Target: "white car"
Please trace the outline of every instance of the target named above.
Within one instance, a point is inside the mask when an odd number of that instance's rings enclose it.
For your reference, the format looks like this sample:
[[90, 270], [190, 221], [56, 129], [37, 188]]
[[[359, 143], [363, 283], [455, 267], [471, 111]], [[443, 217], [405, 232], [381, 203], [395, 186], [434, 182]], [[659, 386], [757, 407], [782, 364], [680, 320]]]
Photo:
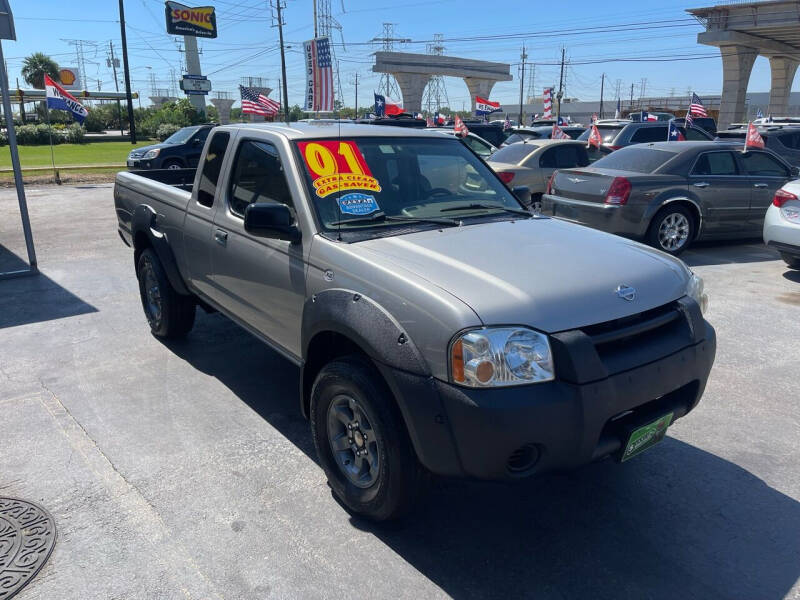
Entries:
[[800, 180], [795, 180], [786, 184], [776, 192], [772, 203], [767, 210], [764, 222], [763, 237], [766, 244], [778, 250], [789, 267], [795, 269], [800, 269]]

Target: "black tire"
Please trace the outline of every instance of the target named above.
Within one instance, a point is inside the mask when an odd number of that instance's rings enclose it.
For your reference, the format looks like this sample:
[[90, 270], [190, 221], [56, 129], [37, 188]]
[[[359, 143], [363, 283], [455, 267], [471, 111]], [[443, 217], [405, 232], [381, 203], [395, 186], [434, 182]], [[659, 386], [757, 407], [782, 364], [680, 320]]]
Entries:
[[[424, 476], [411, 443], [403, 421], [389, 389], [369, 360], [356, 356], [347, 356], [327, 364], [316, 377], [311, 394], [310, 418], [313, 439], [319, 459], [334, 495], [351, 512], [375, 521], [382, 521], [399, 518], [411, 511], [420, 493]], [[344, 447], [340, 446], [335, 456], [331, 439], [339, 439]], [[350, 431], [344, 421], [352, 418], [357, 427]], [[368, 439], [359, 451], [359, 434]], [[359, 411], [345, 406], [352, 400]], [[360, 463], [356, 453], [367, 451]], [[342, 433], [332, 435], [332, 429], [340, 428]], [[351, 466], [341, 466], [349, 460]], [[356, 465], [364, 467], [360, 471]]]
[[192, 297], [178, 294], [171, 285], [156, 254], [150, 247], [143, 251], [138, 260], [137, 267], [137, 277], [139, 281], [140, 296], [143, 308], [152, 332], [156, 337], [173, 339], [185, 337], [192, 328], [194, 323], [196, 311], [196, 305]]
[[184, 168], [183, 163], [179, 160], [175, 159], [171, 159], [165, 161], [161, 166], [162, 169], [179, 169]]
[[781, 253], [781, 257], [790, 269], [796, 269], [800, 270], [800, 257], [791, 255], [786, 253]]
[[694, 216], [688, 208], [680, 204], [676, 203], [664, 207], [658, 211], [651, 223], [647, 233], [646, 240], [648, 244], [658, 249], [673, 255], [678, 255], [689, 247], [695, 238], [697, 231], [697, 224]]

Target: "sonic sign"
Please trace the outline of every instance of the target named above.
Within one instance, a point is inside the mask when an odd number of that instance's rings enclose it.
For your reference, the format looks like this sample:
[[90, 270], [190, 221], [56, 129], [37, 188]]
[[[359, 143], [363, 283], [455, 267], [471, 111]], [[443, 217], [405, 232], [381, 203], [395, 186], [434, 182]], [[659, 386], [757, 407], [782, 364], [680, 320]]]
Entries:
[[217, 31], [215, 11], [213, 6], [197, 7], [189, 7], [173, 1], [167, 1], [165, 5], [167, 34], [201, 37], [206, 38], [217, 38]]

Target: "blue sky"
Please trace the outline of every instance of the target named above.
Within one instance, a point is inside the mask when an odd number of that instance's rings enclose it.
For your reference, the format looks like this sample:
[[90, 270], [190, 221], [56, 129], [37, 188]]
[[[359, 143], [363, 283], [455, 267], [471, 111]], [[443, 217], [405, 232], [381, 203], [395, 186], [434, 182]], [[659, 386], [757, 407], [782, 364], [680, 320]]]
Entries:
[[[614, 98], [618, 79], [625, 98], [633, 82], [636, 97], [645, 78], [645, 95], [685, 95], [688, 88], [702, 93], [720, 93], [721, 65], [717, 49], [696, 44], [696, 35], [701, 29], [683, 10], [707, 4], [701, 1], [623, 0], [602, 3], [586, 0], [565, 0], [556, 5], [550, 2], [507, 2], [494, 5], [476, 0], [374, 0], [330, 0], [332, 12], [341, 25], [345, 44], [334, 47], [340, 66], [339, 80], [346, 104], [353, 106], [355, 73], [359, 76], [359, 106], [370, 104], [380, 76], [371, 72], [372, 54], [379, 46], [367, 42], [382, 34], [382, 22], [394, 23], [396, 37], [413, 39], [413, 43], [395, 46], [400, 51], [423, 52], [435, 33], [444, 35], [445, 54], [510, 63], [514, 81], [496, 84], [491, 99], [509, 103], [518, 102], [520, 49], [525, 42], [530, 62], [536, 64], [533, 90], [540, 95], [542, 87], [558, 82], [561, 45], [567, 48], [566, 94], [584, 100], [599, 99], [601, 74], [606, 73], [606, 98]], [[113, 77], [106, 65], [109, 39], [119, 48], [118, 4], [116, 0], [82, 0], [78, 3], [52, 0], [11, 0], [18, 40], [3, 42], [12, 87], [23, 57], [37, 50], [50, 54], [63, 66], [76, 66], [75, 50], [64, 39], [85, 39], [98, 44], [84, 46], [90, 88], [96, 89], [98, 79], [104, 89], [113, 89]], [[266, 0], [222, 0], [194, 3], [187, 0], [186, 5], [216, 5], [219, 38], [200, 41], [202, 71], [211, 79], [214, 89], [235, 92], [241, 76], [263, 77], [275, 88], [280, 74], [277, 30]], [[181, 38], [165, 34], [163, 0], [125, 0], [132, 87], [148, 97], [153, 73], [158, 88], [170, 88], [170, 68], [179, 76], [182, 70]], [[304, 88], [301, 42], [313, 36], [312, 0], [289, 0], [284, 13], [288, 79], [290, 104], [300, 103]], [[470, 102], [466, 85], [459, 79], [445, 78], [450, 106], [459, 109]], [[767, 59], [758, 57], [749, 85], [749, 91], [768, 91], [770, 74]], [[616, 26], [619, 31], [586, 30]], [[614, 58], [625, 61], [586, 63]], [[334, 40], [339, 45], [343, 39], [334, 31]]]

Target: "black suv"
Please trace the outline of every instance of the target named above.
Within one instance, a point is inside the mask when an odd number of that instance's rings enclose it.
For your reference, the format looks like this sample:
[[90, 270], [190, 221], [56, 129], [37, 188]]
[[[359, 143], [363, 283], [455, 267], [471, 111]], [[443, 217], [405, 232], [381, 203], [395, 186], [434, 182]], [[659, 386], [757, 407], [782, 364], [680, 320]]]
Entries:
[[[607, 146], [614, 150], [634, 144], [667, 141], [669, 122], [639, 122], [613, 121], [608, 123], [598, 123], [597, 127], [602, 137], [602, 144]], [[704, 130], [696, 127], [687, 128], [679, 125], [679, 129], [687, 141], [710, 141], [715, 138]], [[583, 141], [588, 141], [592, 129], [588, 129], [576, 139]]]
[[[800, 125], [788, 125], [784, 126], [774, 126], [758, 127], [759, 132], [765, 143], [766, 147], [776, 153], [793, 166], [800, 166]], [[747, 126], [717, 132], [717, 139], [724, 141], [740, 141], [744, 144], [747, 132]]]
[[131, 151], [127, 160], [128, 169], [170, 169], [193, 168], [197, 167], [206, 139], [209, 133], [216, 124], [203, 124], [180, 129], [161, 143], [137, 148]]
[[[489, 123], [484, 121], [474, 120], [463, 120], [469, 131], [482, 138], [498, 148], [502, 145], [507, 137], [511, 134], [511, 130], [504, 130], [502, 123]], [[452, 124], [446, 127], [452, 129]]]
[[[713, 135], [717, 135], [717, 125], [715, 120], [710, 117], [693, 117], [693, 125], [702, 129]], [[679, 125], [684, 126], [685, 124], [685, 118], [681, 117], [673, 120]]]

